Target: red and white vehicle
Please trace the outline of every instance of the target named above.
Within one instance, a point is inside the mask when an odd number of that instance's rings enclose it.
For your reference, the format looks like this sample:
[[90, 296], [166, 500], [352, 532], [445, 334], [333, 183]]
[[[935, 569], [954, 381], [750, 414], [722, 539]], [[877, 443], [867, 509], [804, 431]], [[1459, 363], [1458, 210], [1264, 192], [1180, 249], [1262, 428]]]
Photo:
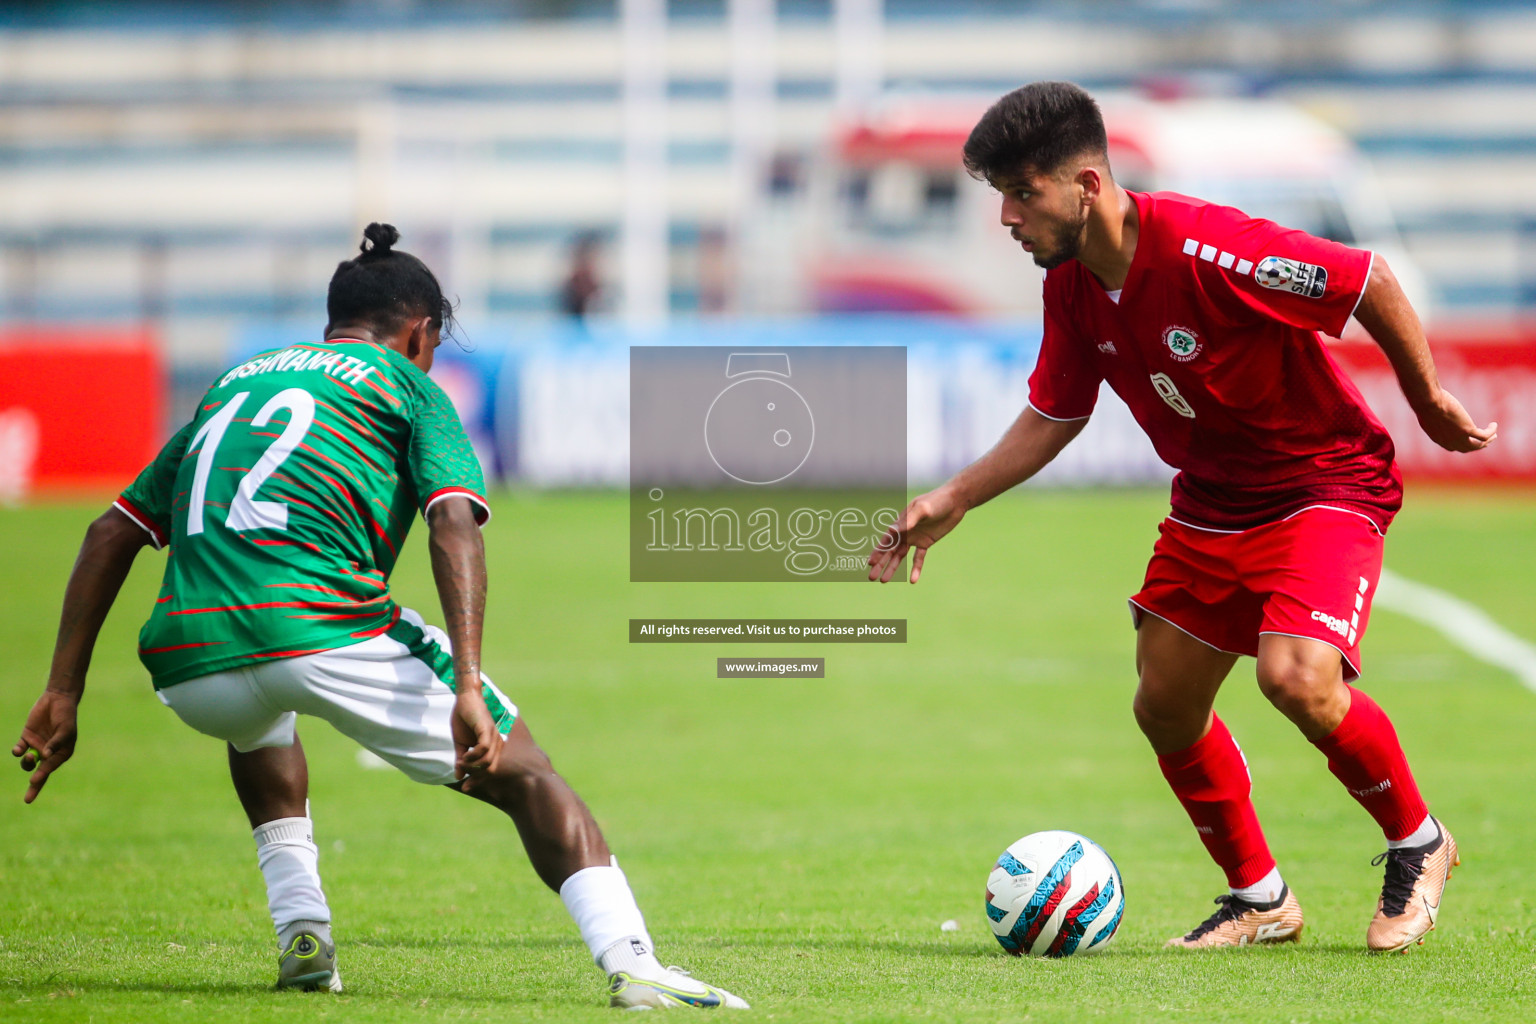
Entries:
[[[839, 124], [811, 167], [798, 216], [778, 219], [778, 239], [761, 239], [798, 272], [750, 304], [772, 309], [828, 312], [905, 311], [967, 315], [1020, 315], [1039, 311], [1041, 274], [999, 225], [997, 196], [984, 184], [970, 179], [961, 166], [961, 150], [968, 133], [995, 96], [893, 93], [862, 118]], [[1234, 206], [1294, 228], [1384, 254], [1417, 305], [1426, 300], [1423, 278], [1409, 259], [1363, 157], [1344, 135], [1292, 105], [1270, 100], [1204, 98], [1161, 100], [1114, 94], [1101, 96], [1114, 174], [1129, 189], [1175, 191]]]

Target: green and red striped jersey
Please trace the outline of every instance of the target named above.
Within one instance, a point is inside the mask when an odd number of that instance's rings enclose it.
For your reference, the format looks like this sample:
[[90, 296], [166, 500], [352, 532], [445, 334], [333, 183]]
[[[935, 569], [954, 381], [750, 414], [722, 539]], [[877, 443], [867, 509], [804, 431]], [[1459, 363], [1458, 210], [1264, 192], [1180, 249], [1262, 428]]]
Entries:
[[227, 372], [209, 389], [192, 421], [179, 431], [114, 504], [169, 551], [160, 597], [140, 634], [140, 656], [157, 689], [234, 667], [347, 646], [386, 632], [400, 615], [387, 583], [415, 515], [448, 495], [471, 498], [481, 525], [489, 518], [481, 469], [451, 402], [440, 387], [403, 356], [382, 346], [355, 340], [334, 340], [263, 353]]

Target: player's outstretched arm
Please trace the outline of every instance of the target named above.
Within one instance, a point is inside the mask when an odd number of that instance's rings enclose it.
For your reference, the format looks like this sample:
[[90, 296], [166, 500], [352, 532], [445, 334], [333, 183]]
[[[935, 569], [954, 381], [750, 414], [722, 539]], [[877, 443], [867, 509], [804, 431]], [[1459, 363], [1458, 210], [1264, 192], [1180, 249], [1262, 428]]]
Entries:
[[89, 527], [67, 584], [47, 687], [30, 712], [12, 753], [31, 775], [24, 802], [33, 802], [52, 773], [72, 756], [77, 738], [77, 713], [97, 635], [137, 555], [150, 538], [143, 529], [114, 507], [110, 508]]
[[428, 513], [431, 561], [448, 635], [453, 648], [456, 701], [451, 724], [456, 752], [456, 773], [464, 782], [464, 791], [471, 791], [480, 775], [493, 768], [502, 740], [482, 695], [480, 658], [487, 582], [483, 540], [475, 517], [474, 505], [466, 498], [450, 497], [435, 503]]
[[1425, 334], [1418, 317], [1384, 258], [1377, 253], [1355, 317], [1388, 356], [1402, 389], [1425, 433], [1440, 446], [1450, 451], [1471, 452], [1486, 447], [1496, 436], [1497, 422], [1480, 428], [1456, 398], [1440, 386]]
[[910, 549], [913, 558], [909, 581], [916, 584], [920, 576], [927, 549], [957, 526], [966, 512], [1026, 480], [1046, 466], [1086, 426], [1087, 418], [1064, 421], [1047, 418], [1028, 406], [993, 448], [939, 488], [915, 498], [877, 543], [869, 558], [869, 580], [888, 583]]

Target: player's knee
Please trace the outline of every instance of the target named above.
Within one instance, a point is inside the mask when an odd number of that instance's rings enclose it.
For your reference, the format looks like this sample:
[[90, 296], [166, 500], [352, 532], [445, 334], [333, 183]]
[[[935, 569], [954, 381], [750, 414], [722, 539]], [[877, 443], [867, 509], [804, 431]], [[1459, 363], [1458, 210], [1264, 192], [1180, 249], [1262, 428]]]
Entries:
[[1328, 705], [1337, 673], [1323, 670], [1320, 666], [1298, 659], [1266, 661], [1260, 660], [1257, 676], [1261, 693], [1279, 710], [1294, 721], [1305, 720], [1318, 714]]
[[1150, 734], [1158, 729], [1165, 719], [1153, 701], [1149, 700], [1139, 689], [1132, 701], [1133, 714], [1138, 725], [1143, 733]]
[[1192, 742], [1197, 739], [1203, 724], [1203, 716], [1193, 712], [1185, 703], [1173, 700], [1144, 685], [1138, 689], [1132, 703], [1133, 714], [1140, 730], [1157, 746], [1165, 746], [1176, 741], [1187, 733], [1193, 732]]
[[509, 743], [503, 748], [490, 782], [498, 795], [497, 803], [509, 805], [523, 805], [540, 784], [555, 774], [553, 767], [546, 754], [533, 742]]

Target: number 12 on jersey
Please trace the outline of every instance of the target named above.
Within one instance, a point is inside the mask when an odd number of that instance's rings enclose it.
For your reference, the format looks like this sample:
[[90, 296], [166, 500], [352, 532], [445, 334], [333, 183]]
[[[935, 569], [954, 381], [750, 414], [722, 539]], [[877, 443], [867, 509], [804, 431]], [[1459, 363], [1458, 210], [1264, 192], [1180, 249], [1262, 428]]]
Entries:
[[[291, 414], [288, 424], [241, 480], [224, 522], [230, 530], [274, 529], [286, 530], [288, 507], [285, 503], [254, 500], [255, 493], [298, 446], [315, 419], [315, 399], [302, 388], [289, 388], [275, 395], [264, 404], [251, 421], [252, 429], [266, 426], [277, 412], [286, 408]], [[233, 397], [195, 433], [189, 444], [189, 450], [201, 442], [191, 489], [186, 533], [190, 536], [204, 533], [206, 491], [217, 451], [227, 430], [250, 393], [242, 392]]]

